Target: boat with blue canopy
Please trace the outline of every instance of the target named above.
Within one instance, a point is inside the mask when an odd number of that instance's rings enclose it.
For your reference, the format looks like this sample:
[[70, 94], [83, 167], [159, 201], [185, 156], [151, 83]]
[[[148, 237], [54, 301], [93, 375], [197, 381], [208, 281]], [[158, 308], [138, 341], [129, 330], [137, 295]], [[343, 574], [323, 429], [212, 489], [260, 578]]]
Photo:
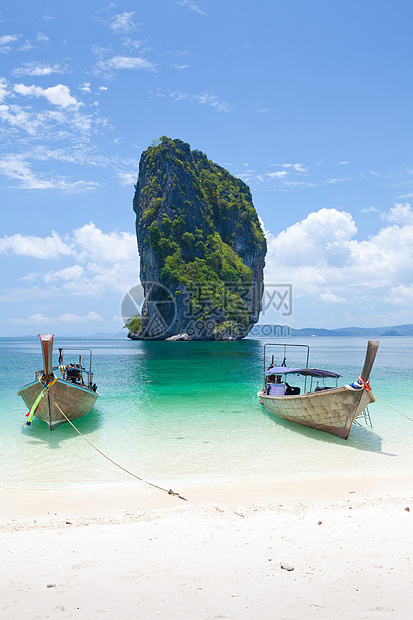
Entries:
[[[352, 424], [361, 418], [372, 425], [367, 406], [375, 400], [370, 387], [370, 375], [379, 345], [379, 341], [369, 341], [367, 348], [363, 369], [358, 380], [353, 383], [342, 386], [337, 385], [341, 374], [327, 370], [309, 367], [309, 345], [270, 343], [264, 345], [264, 374], [263, 387], [258, 393], [261, 402], [269, 412], [281, 418], [297, 424], [324, 431], [344, 439], [348, 438]], [[305, 356], [305, 366], [301, 367], [286, 366], [286, 353], [293, 347], [300, 347]], [[283, 347], [283, 361], [281, 365], [274, 364], [274, 353], [268, 367], [267, 354], [270, 347]]]

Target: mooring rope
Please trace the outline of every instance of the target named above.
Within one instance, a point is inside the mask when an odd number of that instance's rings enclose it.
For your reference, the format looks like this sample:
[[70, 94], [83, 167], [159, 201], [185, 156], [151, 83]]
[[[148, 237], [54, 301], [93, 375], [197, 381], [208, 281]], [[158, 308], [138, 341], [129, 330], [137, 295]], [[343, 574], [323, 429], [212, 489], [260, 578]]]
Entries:
[[80, 436], [105, 458], [113, 464], [128, 474], [141, 481], [170, 495], [175, 496], [182, 500], [187, 501], [187, 499], [183, 497], [178, 493], [173, 491], [172, 489], [168, 490], [164, 488], [153, 483], [147, 481], [126, 469], [117, 463], [105, 454], [86, 438], [75, 426], [71, 421], [65, 414], [61, 409], [57, 403], [55, 402], [56, 407], [64, 417]]
[[380, 399], [376, 396], [375, 395], [375, 400], [379, 401], [385, 405], [390, 408], [394, 411], [398, 413], [411, 421], [413, 421], [413, 419], [399, 411], [393, 407], [389, 405], [385, 402]]

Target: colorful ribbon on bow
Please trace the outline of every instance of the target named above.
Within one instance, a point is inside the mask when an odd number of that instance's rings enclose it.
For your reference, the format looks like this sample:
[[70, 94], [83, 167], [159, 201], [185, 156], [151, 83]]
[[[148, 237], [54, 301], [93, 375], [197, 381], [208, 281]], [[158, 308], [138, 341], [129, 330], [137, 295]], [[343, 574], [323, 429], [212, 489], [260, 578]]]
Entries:
[[33, 404], [30, 410], [25, 416], [29, 419], [25, 422], [28, 427], [30, 425], [43, 397], [51, 386], [57, 381], [57, 377], [53, 377], [55, 379], [44, 382], [43, 378], [44, 376], [43, 374], [38, 381], [44, 386], [40, 393]]
[[363, 388], [367, 390], [367, 391], [371, 391], [372, 389], [370, 385], [370, 379], [366, 380], [368, 381], [366, 382], [361, 375], [359, 376], [358, 382], [362, 384]]

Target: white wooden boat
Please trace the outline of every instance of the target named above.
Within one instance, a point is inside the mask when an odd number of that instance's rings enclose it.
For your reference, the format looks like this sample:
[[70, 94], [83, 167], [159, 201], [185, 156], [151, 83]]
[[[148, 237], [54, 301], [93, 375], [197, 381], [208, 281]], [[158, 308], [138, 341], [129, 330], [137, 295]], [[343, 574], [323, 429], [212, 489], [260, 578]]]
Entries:
[[[67, 418], [72, 421], [81, 418], [90, 412], [99, 396], [96, 385], [93, 381], [92, 364], [92, 350], [83, 348], [65, 349], [59, 348], [59, 366], [53, 366], [52, 362], [54, 334], [39, 334], [43, 357], [43, 369], [35, 371], [35, 380], [21, 388], [18, 393], [22, 398], [29, 410], [27, 424], [30, 424], [34, 416], [48, 424], [51, 430], [66, 422]], [[89, 351], [89, 371], [82, 366], [82, 355], [80, 354], [77, 362], [64, 365], [64, 351]], [[59, 371], [61, 376], [57, 377], [54, 372]]]
[[[364, 413], [368, 405], [375, 401], [369, 382], [371, 371], [379, 345], [379, 341], [369, 341], [363, 369], [357, 382], [347, 385], [337, 387], [338, 374], [323, 370], [308, 368], [309, 348], [305, 345], [277, 345], [285, 347], [302, 346], [307, 347], [307, 364], [305, 368], [291, 368], [284, 366], [277, 366], [273, 363], [266, 369], [265, 352], [266, 347], [275, 345], [264, 345], [264, 387], [258, 393], [261, 402], [267, 410], [278, 417], [300, 425], [324, 431], [343, 439], [347, 439], [352, 425], [358, 416], [363, 416], [369, 418], [368, 412]], [[304, 390], [292, 390], [299, 393], [292, 393], [286, 380], [296, 376], [304, 377]], [[325, 387], [325, 379], [335, 379], [336, 383], [335, 387]], [[323, 380], [323, 387], [318, 385], [313, 389], [314, 379]]]

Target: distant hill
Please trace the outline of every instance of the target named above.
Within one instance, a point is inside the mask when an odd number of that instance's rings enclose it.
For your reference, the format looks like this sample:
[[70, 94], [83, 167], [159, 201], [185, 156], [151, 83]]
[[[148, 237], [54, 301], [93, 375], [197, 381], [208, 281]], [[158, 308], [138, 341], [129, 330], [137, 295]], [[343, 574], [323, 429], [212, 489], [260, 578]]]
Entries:
[[335, 329], [311, 328], [295, 329], [291, 328], [290, 332], [292, 337], [309, 337], [313, 336], [332, 337], [374, 337], [399, 336], [413, 336], [413, 324], [404, 325], [381, 327], [373, 327], [369, 328], [353, 327]]

